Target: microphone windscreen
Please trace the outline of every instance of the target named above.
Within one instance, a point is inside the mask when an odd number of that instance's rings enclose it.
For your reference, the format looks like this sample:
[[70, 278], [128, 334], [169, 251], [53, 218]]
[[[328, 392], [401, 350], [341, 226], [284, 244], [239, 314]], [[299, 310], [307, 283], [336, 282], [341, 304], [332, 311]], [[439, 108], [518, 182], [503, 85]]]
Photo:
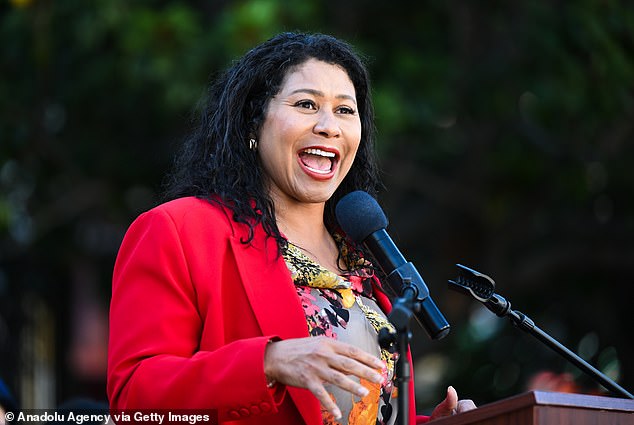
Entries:
[[335, 210], [336, 218], [343, 231], [354, 241], [360, 243], [364, 241], [369, 235], [381, 229], [385, 229], [388, 225], [388, 221], [383, 211], [376, 200], [370, 195], [363, 191], [354, 191], [344, 196], [337, 204]]

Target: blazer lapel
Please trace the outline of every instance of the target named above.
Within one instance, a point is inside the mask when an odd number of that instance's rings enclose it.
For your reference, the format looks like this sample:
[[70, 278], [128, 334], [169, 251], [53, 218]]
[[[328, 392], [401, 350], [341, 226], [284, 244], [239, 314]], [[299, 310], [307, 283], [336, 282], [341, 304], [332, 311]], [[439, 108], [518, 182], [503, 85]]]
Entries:
[[[232, 237], [231, 242], [244, 288], [263, 335], [274, 335], [284, 339], [309, 337], [305, 314], [302, 308], [288, 269], [282, 257], [278, 256], [277, 245], [274, 239], [265, 235], [263, 230], [258, 227], [255, 231], [255, 236], [251, 244], [241, 244], [239, 235]], [[288, 390], [297, 408], [307, 424], [322, 424], [320, 403], [308, 390], [288, 386]]]

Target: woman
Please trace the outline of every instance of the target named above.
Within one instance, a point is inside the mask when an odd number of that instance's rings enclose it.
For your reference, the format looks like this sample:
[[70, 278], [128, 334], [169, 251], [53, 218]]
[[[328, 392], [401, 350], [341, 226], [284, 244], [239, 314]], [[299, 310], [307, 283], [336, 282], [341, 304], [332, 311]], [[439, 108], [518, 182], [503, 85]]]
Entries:
[[[284, 33], [249, 51], [212, 86], [198, 128], [186, 143], [168, 187], [169, 201], [140, 216], [127, 231], [114, 269], [109, 350], [108, 393], [113, 409], [212, 409], [221, 421], [239, 421], [244, 424], [395, 423], [396, 395], [392, 383], [394, 360], [389, 352], [379, 349], [375, 332], [388, 324], [385, 314], [390, 304], [362, 251], [337, 232], [332, 205], [352, 189], [375, 193], [378, 181], [373, 149], [373, 113], [366, 69], [348, 45], [330, 36]], [[472, 406], [459, 402], [451, 386], [446, 399], [433, 412], [432, 419]], [[414, 418], [412, 396], [410, 417]]]

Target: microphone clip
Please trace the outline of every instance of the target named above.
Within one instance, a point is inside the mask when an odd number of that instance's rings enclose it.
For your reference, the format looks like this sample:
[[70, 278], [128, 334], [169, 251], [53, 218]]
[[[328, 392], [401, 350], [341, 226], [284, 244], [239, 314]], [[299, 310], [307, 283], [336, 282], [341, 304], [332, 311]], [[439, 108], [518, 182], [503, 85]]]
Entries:
[[[452, 280], [449, 280], [450, 288], [459, 292], [472, 296], [477, 300], [484, 304], [487, 308], [499, 317], [505, 317], [511, 313], [511, 303], [499, 295], [495, 293], [495, 281], [490, 277], [486, 275], [461, 264], [455, 264], [459, 269], [459, 276]], [[519, 323], [513, 322], [517, 325]]]

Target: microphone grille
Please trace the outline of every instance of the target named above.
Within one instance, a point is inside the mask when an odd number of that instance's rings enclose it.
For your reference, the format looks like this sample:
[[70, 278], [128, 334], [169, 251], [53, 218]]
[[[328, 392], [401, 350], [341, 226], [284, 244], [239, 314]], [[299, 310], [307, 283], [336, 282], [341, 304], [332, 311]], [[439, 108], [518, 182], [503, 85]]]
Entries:
[[354, 241], [360, 243], [373, 233], [388, 226], [388, 221], [383, 211], [376, 200], [366, 192], [362, 191], [354, 191], [344, 196], [336, 205], [335, 212], [337, 220], [343, 231]]

